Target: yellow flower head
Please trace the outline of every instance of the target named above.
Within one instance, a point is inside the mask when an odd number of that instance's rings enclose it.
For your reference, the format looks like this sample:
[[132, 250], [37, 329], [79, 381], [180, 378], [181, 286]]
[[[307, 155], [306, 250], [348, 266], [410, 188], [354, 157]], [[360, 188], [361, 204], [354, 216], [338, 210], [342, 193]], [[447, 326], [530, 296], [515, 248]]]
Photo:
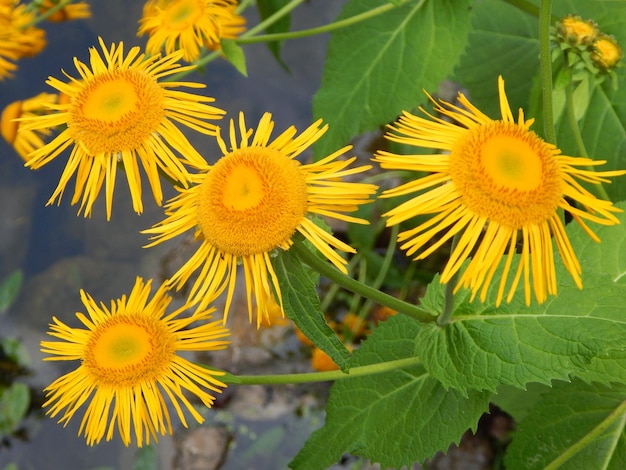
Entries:
[[419, 194], [388, 212], [387, 225], [397, 225], [419, 215], [429, 215], [429, 220], [399, 234], [398, 238], [409, 257], [417, 253], [416, 259], [424, 258], [458, 234], [458, 240], [441, 275], [441, 282], [447, 283], [466, 260], [470, 260], [456, 287], [468, 287], [484, 301], [493, 277], [504, 256], [505, 260], [497, 295], [497, 305], [501, 302], [507, 283], [514, 255], [519, 247], [521, 257], [508, 292], [507, 303], [511, 299], [523, 275], [526, 304], [531, 300], [531, 285], [538, 303], [557, 291], [553, 247], [553, 240], [566, 267], [579, 287], [581, 268], [565, 232], [557, 210], [562, 207], [594, 240], [600, 241], [587, 225], [586, 220], [606, 225], [619, 223], [613, 213], [620, 212], [611, 202], [597, 199], [581, 185], [579, 181], [596, 184], [607, 181], [607, 177], [623, 175], [625, 171], [594, 172], [585, 168], [606, 162], [562, 155], [559, 149], [543, 140], [529, 129], [534, 120], [525, 120], [521, 108], [515, 121], [504, 90], [504, 81], [500, 76], [499, 85], [501, 120], [492, 120], [471, 104], [463, 94], [459, 94], [460, 107], [440, 100], [434, 109], [445, 117], [430, 116], [428, 120], [405, 112], [386, 137], [390, 140], [414, 146], [443, 150], [446, 154], [424, 155], [397, 155], [384, 151], [378, 151], [375, 159], [383, 168], [422, 171], [428, 175], [384, 192], [383, 197], [403, 196], [415, 193]]
[[558, 35], [565, 42], [571, 46], [584, 45], [590, 45], [596, 38], [599, 33], [598, 26], [591, 20], [583, 21], [581, 17], [576, 15], [567, 15], [558, 23]]
[[18, 0], [0, 0], [0, 80], [11, 77], [17, 68], [14, 62], [24, 57], [31, 57], [39, 53], [46, 46], [45, 31], [39, 28], [27, 25], [31, 23], [35, 16], [33, 12], [29, 10], [25, 4], [20, 4]]
[[591, 58], [596, 65], [602, 70], [607, 71], [617, 66], [623, 55], [623, 52], [619, 44], [615, 38], [610, 35], [602, 34], [592, 43], [592, 49]]
[[282, 306], [279, 286], [270, 259], [274, 249], [290, 249], [294, 232], [299, 232], [339, 269], [346, 272], [345, 261], [333, 248], [346, 252], [354, 252], [353, 248], [333, 236], [314, 223], [308, 216], [319, 215], [357, 223], [368, 222], [345, 214], [357, 210], [358, 206], [367, 202], [376, 189], [375, 185], [342, 181], [342, 177], [367, 171], [371, 166], [348, 168], [357, 158], [337, 159], [351, 147], [346, 147], [315, 163], [302, 164], [295, 158], [323, 135], [327, 128], [317, 121], [298, 136], [293, 125], [271, 142], [270, 137], [274, 124], [270, 114], [266, 113], [261, 119], [255, 132], [247, 129], [242, 113], [239, 122], [241, 141], [237, 142], [235, 123], [230, 121], [230, 147], [218, 136], [223, 155], [214, 166], [205, 165], [192, 179], [195, 184], [188, 189], [180, 189], [181, 193], [166, 205], [167, 219], [144, 232], [155, 236], [151, 246], [193, 229], [201, 243], [194, 255], [174, 275], [171, 282], [180, 288], [199, 267], [200, 272], [190, 292], [189, 302], [202, 308], [228, 287], [224, 321], [227, 316], [237, 277], [237, 265], [241, 262], [246, 283], [250, 321], [252, 317], [252, 296], [257, 301], [257, 325], [270, 315], [272, 288]]
[[82, 198], [80, 210], [88, 217], [103, 184], [105, 184], [107, 219], [111, 216], [113, 193], [118, 164], [123, 164], [135, 211], [140, 214], [143, 210], [139, 162], [144, 169], [156, 203], [161, 204], [163, 196], [159, 176], [159, 170], [184, 186], [188, 185], [189, 175], [185, 165], [201, 165], [205, 162], [174, 122], [209, 135], [216, 135], [217, 126], [206, 121], [220, 119], [224, 112], [205, 103], [214, 102], [213, 98], [176, 90], [180, 87], [203, 88], [202, 84], [190, 82], [165, 82], [158, 80], [190, 68], [177, 63], [182, 54], [175, 53], [162, 58], [156, 56], [146, 57], [134, 46], [125, 57], [122, 42], [108, 49], [100, 38], [104, 59], [96, 48], [90, 48], [90, 66], [74, 59], [80, 78], [69, 77], [69, 83], [50, 77], [47, 83], [69, 98], [63, 102], [50, 107], [57, 112], [30, 119], [24, 124], [26, 130], [61, 128], [61, 133], [49, 143], [31, 154], [26, 165], [34, 169], [40, 168], [59, 156], [71, 146], [71, 152], [59, 183], [48, 204], [60, 199], [70, 179], [77, 174], [72, 204], [76, 204]]
[[183, 50], [183, 60], [190, 62], [198, 59], [200, 55], [200, 49], [206, 47], [213, 49], [219, 48], [221, 39], [230, 39], [238, 37], [245, 29], [245, 18], [236, 13], [237, 0], [148, 0], [144, 7], [143, 15], [138, 32], [138, 36], [149, 35], [146, 47], [148, 53], [155, 54], [163, 49], [167, 53], [171, 53], [177, 50]]
[[[68, 3], [45, 18], [50, 22], [59, 22], [90, 18], [91, 14], [90, 5], [85, 2], [78, 2], [74, 3]], [[43, 0], [38, 6], [38, 8], [41, 13], [45, 13], [54, 8], [62, 1], [60, 0]]]
[[16, 101], [6, 106], [3, 111], [0, 117], [0, 130], [2, 135], [7, 142], [12, 145], [18, 154], [27, 162], [30, 153], [39, 148], [45, 145], [44, 138], [49, 136], [52, 132], [48, 129], [26, 130], [19, 119], [37, 116], [43, 114], [50, 112], [48, 105], [57, 103], [58, 95], [47, 93], [40, 93], [39, 95], [22, 101]]
[[102, 303], [98, 304], [82, 290], [81, 297], [87, 312], [75, 314], [86, 328], [71, 328], [54, 317], [48, 334], [61, 341], [41, 341], [41, 351], [52, 356], [43, 359], [51, 361], [80, 361], [80, 365], [72, 371], [60, 377], [45, 389], [47, 399], [43, 406], [51, 417], [61, 414], [59, 422], [67, 424], [82, 405], [87, 405], [79, 430], [89, 445], [98, 444], [105, 435], [108, 442], [117, 428], [123, 443], [128, 447], [133, 433], [138, 447], [157, 439], [157, 434], [172, 433], [170, 414], [165, 399], [166, 395], [173, 405], [183, 425], [187, 427], [184, 408], [200, 423], [203, 419], [186, 396], [187, 392], [194, 394], [207, 408], [213, 404], [214, 397], [210, 392], [220, 393], [225, 384], [217, 379], [225, 373], [197, 365], [178, 355], [178, 351], [208, 351], [224, 349], [229, 343], [223, 339], [229, 334], [220, 321], [209, 322], [211, 311], [196, 312], [193, 316], [181, 317], [181, 309], [165, 316], [165, 311], [171, 300], [162, 285], [149, 301], [151, 281], [145, 283], [138, 277], [130, 295], [111, 302], [110, 310]]

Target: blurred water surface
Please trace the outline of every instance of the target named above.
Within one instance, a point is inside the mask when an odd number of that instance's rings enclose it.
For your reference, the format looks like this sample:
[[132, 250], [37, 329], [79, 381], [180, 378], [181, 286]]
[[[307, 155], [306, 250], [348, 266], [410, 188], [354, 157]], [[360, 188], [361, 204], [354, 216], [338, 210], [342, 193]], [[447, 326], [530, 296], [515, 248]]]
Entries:
[[[20, 338], [30, 355], [32, 373], [25, 380], [37, 391], [76, 365], [43, 362], [39, 347], [53, 315], [73, 326], [78, 326], [74, 313], [84, 310], [79, 298], [79, 289], [83, 288], [99, 301], [108, 302], [130, 291], [136, 276], [158, 278], [163, 269], [163, 259], [172, 249], [174, 242], [147, 250], [141, 248], [148, 240], [139, 231], [162, 219], [163, 213], [144, 190], [144, 215], [138, 216], [133, 212], [124, 179], [117, 178], [112, 221], [106, 222], [102, 199], [95, 205], [91, 220], [76, 216], [78, 206], [70, 206], [71, 184], [59, 206], [45, 206], [57, 183], [64, 164], [62, 157], [39, 171], [28, 170], [12, 148], [2, 141], [0, 147], [0, 279], [17, 270], [22, 270], [25, 276], [24, 285], [15, 305], [0, 318], [0, 336]], [[217, 106], [226, 110], [228, 120], [244, 110], [249, 126], [254, 126], [264, 112], [271, 112], [276, 122], [276, 134], [292, 124], [301, 130], [311, 123], [311, 99], [320, 82], [327, 37], [318, 36], [285, 43], [282, 57], [289, 71], [279, 65], [263, 44], [245, 46], [249, 77], [244, 77], [223, 59], [209, 64], [203, 72], [187, 78], [208, 84], [204, 93], [215, 97]], [[44, 83], [48, 76], [62, 77], [61, 68], [75, 77], [74, 57], [87, 62], [89, 47], [96, 45], [98, 35], [108, 44], [124, 41], [125, 48], [145, 44], [145, 38], [136, 38], [137, 24], [144, 2], [123, 0], [92, 1], [93, 18], [72, 23], [43, 25], [47, 32], [48, 44], [43, 53], [34, 58], [20, 61], [16, 77], [0, 83], [0, 107], [51, 89]], [[32, 414], [26, 425], [26, 440], [11, 438], [0, 447], [0, 470], [11, 461], [20, 469], [59, 469], [132, 468], [137, 448], [124, 448], [116, 435], [112, 442], [89, 448], [77, 433], [82, 415], [80, 411], [65, 429], [50, 418]], [[302, 416], [302, 403], [276, 402], [277, 396], [264, 396], [268, 391], [252, 388], [247, 397], [236, 396], [238, 410], [247, 410], [248, 424], [231, 424], [239, 437], [237, 458], [228, 457], [222, 468], [282, 468], [303, 442], [311, 428], [321, 424], [316, 416]], [[292, 16], [292, 29], [302, 29], [327, 23], [339, 14], [344, 1], [314, 0], [300, 6]], [[173, 468], [177, 444], [173, 438], [166, 437], [159, 440], [160, 469]], [[187, 133], [193, 145], [211, 161], [217, 156], [215, 143], [206, 137]], [[260, 460], [255, 447], [288, 447], [273, 455], [284, 455], [278, 462], [269, 455]], [[224, 411], [208, 410], [207, 421], [225, 424], [234, 419]], [[253, 7], [246, 15], [250, 26], [258, 23]], [[271, 418], [272, 413], [280, 417], [275, 423], [258, 417]], [[276, 342], [271, 336], [264, 341]]]

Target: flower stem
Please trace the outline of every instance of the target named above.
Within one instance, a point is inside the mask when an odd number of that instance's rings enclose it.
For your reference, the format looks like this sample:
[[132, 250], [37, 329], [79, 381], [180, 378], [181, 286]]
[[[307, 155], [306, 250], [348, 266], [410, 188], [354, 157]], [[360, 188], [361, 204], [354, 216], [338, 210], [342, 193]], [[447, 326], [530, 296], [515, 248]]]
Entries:
[[248, 35], [243, 35], [234, 41], [240, 44], [248, 44], [253, 43], [279, 41], [300, 38], [329, 32], [338, 29], [350, 26], [359, 22], [364, 21], [391, 10], [397, 8], [409, 0], [404, 0], [399, 6], [392, 3], [387, 3], [360, 14], [324, 25], [299, 31], [295, 31], [262, 35], [251, 37]]
[[[453, 313], [455, 296], [454, 291], [456, 287], [458, 278], [458, 271], [451, 276], [449, 281], [445, 284], [444, 303], [442, 313], [437, 319], [437, 325], [442, 327], [450, 322]], [[453, 253], [458, 241], [459, 235], [457, 232], [453, 237], [451, 248], [451, 253]]]
[[429, 322], [434, 321], [436, 317], [429, 312], [415, 305], [405, 302], [343, 274], [337, 269], [313, 252], [300, 240], [295, 240], [291, 248], [300, 258], [303, 261], [316, 271], [329, 279], [354, 293], [359, 294], [366, 298], [404, 314], [411, 316], [421, 322]]
[[542, 101], [545, 137], [546, 141], [556, 145], [556, 138], [553, 111], [552, 84], [552, 74], [550, 46], [551, 5], [553, 0], [541, 0], [539, 14], [539, 32], [540, 54], [540, 64], [542, 95]]
[[[61, 0], [58, 4], [54, 6], [42, 13], [37, 12], [37, 16], [31, 21], [20, 28], [21, 30], [25, 30], [45, 20], [49, 17], [53, 15], [57, 12], [61, 10], [66, 6], [71, 3], [72, 0]], [[36, 11], [36, 5], [33, 3], [29, 3], [27, 8], [31, 11]]]
[[559, 468], [568, 460], [580, 451], [589, 445], [603, 433], [617, 420], [621, 418], [622, 423], [621, 424], [622, 432], [626, 423], [626, 401], [624, 401], [610, 414], [605, 419], [582, 438], [563, 452], [554, 460], [550, 464], [545, 467], [545, 470], [553, 470]]
[[337, 380], [381, 373], [403, 368], [420, 365], [420, 360], [418, 357], [407, 358], [383, 362], [362, 366], [353, 367], [346, 373], [339, 370], [319, 372], [287, 374], [265, 375], [237, 375], [228, 373], [219, 378], [228, 384], [246, 385], [261, 384], [286, 384], [305, 383]]
[[[577, 146], [579, 155], [582, 157], [588, 158], [588, 154], [576, 118], [574, 101], [573, 96], [573, 89], [571, 75], [570, 73], [570, 79], [566, 87], [566, 104], [569, 124]], [[593, 184], [591, 190], [593, 190], [599, 198], [606, 200], [610, 200], [609, 196], [601, 182], [597, 184]], [[590, 171], [595, 171], [594, 167], [589, 166], [586, 168]]]

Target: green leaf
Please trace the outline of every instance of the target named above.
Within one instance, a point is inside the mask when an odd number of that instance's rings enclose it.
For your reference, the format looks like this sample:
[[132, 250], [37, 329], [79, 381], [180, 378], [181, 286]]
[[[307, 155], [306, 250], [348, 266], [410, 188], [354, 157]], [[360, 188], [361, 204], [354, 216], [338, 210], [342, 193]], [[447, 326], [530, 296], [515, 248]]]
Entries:
[[243, 75], [247, 77], [247, 73], [245, 56], [243, 50], [234, 40], [230, 39], [221, 39], [221, 48], [224, 55], [229, 62]]
[[622, 385], [610, 388], [599, 384], [586, 384], [580, 381], [569, 383], [556, 382], [552, 390], [547, 390], [529, 412], [526, 418], [517, 424], [517, 430], [507, 450], [505, 460], [506, 468], [543, 469], [552, 463], [553, 467], [566, 470], [609, 469], [619, 470], [626, 467], [626, 437], [625, 433], [626, 415], [624, 398], [626, 394], [626, 386]]
[[350, 361], [350, 353], [327, 323], [320, 308], [320, 304], [314, 281], [296, 255], [289, 251], [281, 251], [272, 260], [272, 264], [278, 278], [282, 296], [283, 307], [286, 314], [307, 337], [319, 348], [328, 354], [331, 358], [342, 370], [347, 371]]
[[22, 271], [18, 270], [12, 273], [3, 280], [0, 284], [0, 314], [5, 313], [15, 301], [20, 290], [23, 280], [23, 276]]
[[[256, 3], [261, 20], [264, 20], [268, 18], [290, 2], [290, 0], [257, 0]], [[265, 31], [269, 34], [289, 32], [291, 21], [291, 15], [285, 15], [279, 20], [269, 26]], [[280, 57], [283, 41], [272, 41], [266, 43], [269, 49], [281, 65], [286, 69], [288, 69]]]
[[486, 114], [495, 119], [501, 117], [498, 97], [497, 80], [498, 74], [503, 76], [510, 105], [514, 110], [528, 103], [533, 78], [537, 73], [539, 63], [538, 22], [536, 18], [501, 0], [485, 0], [473, 3], [474, 14], [472, 21], [473, 29], [469, 36], [468, 45], [455, 70], [453, 79], [468, 90], [471, 102]]
[[[313, 98], [313, 110], [316, 118], [323, 118], [330, 126], [328, 132], [314, 147], [316, 158], [323, 157], [343, 146], [354, 136], [374, 129], [396, 119], [403, 109], [412, 109], [425, 100], [423, 89], [433, 91], [448, 76], [465, 46], [470, 24], [469, 0], [417, 0], [367, 20], [336, 31], [331, 34], [321, 87]], [[350, 0], [339, 17], [344, 19], [370, 10], [381, 5], [379, 0]]]
[[17, 428], [21, 420], [27, 412], [30, 401], [30, 394], [27, 385], [21, 382], [14, 382], [7, 388], [0, 388], [0, 436], [9, 435]]
[[[524, 305], [521, 285], [511, 304], [503, 304], [498, 308], [494, 307], [496, 290], [492, 287], [485, 305], [477, 301], [470, 303], [467, 292], [461, 291], [457, 295], [452, 322], [443, 328], [433, 324], [426, 324], [420, 330], [417, 341], [417, 350], [427, 370], [447, 387], [494, 390], [502, 383], [524, 389], [528, 382], [550, 384], [553, 379], [567, 380], [573, 373], [589, 380], [613, 381], [626, 381], [626, 368], [624, 348], [626, 335], [626, 316], [623, 311], [626, 300], [626, 285], [613, 282], [618, 275], [612, 274], [626, 265], [626, 259], [615, 262], [608, 253], [600, 258], [612, 267], [605, 269], [601, 261], [594, 260], [596, 269], [590, 269], [587, 263], [591, 256], [582, 246], [587, 246], [579, 226], [574, 222], [568, 226], [567, 233], [572, 238], [574, 251], [581, 253], [584, 290], [578, 289], [558, 258], [555, 263], [557, 270], [558, 294], [539, 306], [534, 302], [529, 306]], [[426, 308], [437, 313], [443, 304], [444, 287], [436, 281], [429, 285], [424, 302]], [[618, 240], [624, 227], [605, 227], [599, 233], [608, 235], [614, 229]], [[608, 243], [602, 249], [625, 258], [616, 246]], [[619, 214], [623, 222], [625, 214]]]
[[[621, 222], [619, 225], [605, 226], [592, 226], [593, 230], [600, 239], [600, 243], [596, 242], [582, 230], [568, 230], [568, 236], [584, 270], [592, 270], [605, 273], [610, 276], [615, 283], [626, 285], [626, 214], [617, 214]], [[622, 210], [626, 210], [626, 202], [621, 202], [614, 205]]]
[[[367, 376], [343, 379], [333, 385], [327, 405], [327, 416], [325, 425], [315, 432], [292, 462], [291, 467], [298, 470], [326, 468], [338, 461], [345, 451], [380, 463], [383, 468], [409, 466], [416, 461], [423, 461], [454, 442], [458, 442], [462, 434], [469, 428], [475, 429], [479, 418], [488, 409], [489, 393], [470, 391], [467, 398], [455, 390], [445, 390], [440, 383], [428, 375], [420, 365]], [[382, 323], [366, 341], [353, 354], [353, 365], [365, 365], [407, 358], [415, 357], [415, 343], [420, 325], [406, 316], [397, 315]]]

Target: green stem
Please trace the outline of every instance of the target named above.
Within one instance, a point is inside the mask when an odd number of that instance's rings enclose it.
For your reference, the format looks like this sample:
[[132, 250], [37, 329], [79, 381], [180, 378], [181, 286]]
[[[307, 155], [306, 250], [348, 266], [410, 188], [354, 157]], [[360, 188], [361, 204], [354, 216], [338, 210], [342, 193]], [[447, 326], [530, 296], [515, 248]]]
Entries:
[[618, 407], [599, 424], [581, 439], [561, 453], [558, 457], [545, 467], [545, 470], [553, 470], [562, 466], [565, 462], [571, 458], [581, 450], [588, 446], [611, 426], [618, 418], [622, 417], [622, 428], [624, 425], [624, 421], [626, 421], [626, 401], [625, 401]]
[[296, 240], [291, 248], [300, 258], [312, 268], [324, 276], [352, 292], [357, 293], [380, 304], [388, 307], [401, 313], [411, 316], [421, 322], [432, 322], [435, 318], [431, 313], [415, 305], [405, 302], [351, 278], [345, 275], [333, 266], [306, 247], [301, 240]]
[[[252, 43], [280, 41], [294, 39], [326, 33], [331, 31], [350, 26], [369, 19], [396, 8], [403, 5], [395, 5], [390, 2], [357, 15], [317, 27], [303, 30], [280, 33], [269, 34], [252, 37], [242, 35], [242, 36], [234, 41], [240, 44], [248, 44]], [[409, 0], [405, 0], [404, 3]]]
[[[376, 278], [372, 284], [371, 287], [375, 289], [379, 289], [383, 283], [391, 266], [397, 243], [397, 237], [399, 230], [398, 224], [391, 227], [389, 243], [386, 249], [384, 259], [383, 257], [383, 262]], [[370, 298], [364, 304], [363, 308], [364, 316], [371, 309], [373, 302]]]
[[[293, 0], [257, 25], [243, 33], [236, 41], [237, 43], [242, 39], [256, 34], [257, 32], [265, 29], [279, 20], [306, 0]], [[217, 50], [199, 58], [199, 59], [193, 62], [194, 68], [168, 77], [167, 81], [177, 81], [186, 76], [194, 70], [200, 69], [218, 57], [222, 54], [221, 50]]]
[[[450, 322], [453, 313], [455, 296], [454, 291], [456, 287], [458, 278], [458, 270], [452, 276], [445, 286], [444, 303], [443, 309], [441, 315], [437, 319], [437, 325], [441, 327], [444, 326]], [[451, 248], [451, 253], [453, 253], [458, 241], [459, 236], [458, 233], [453, 237]]]
[[219, 378], [228, 384], [246, 385], [261, 384], [285, 384], [306, 383], [336, 380], [376, 374], [392, 371], [398, 369], [419, 365], [421, 360], [417, 357], [401, 359], [363, 366], [353, 367], [346, 373], [339, 370], [319, 372], [290, 374], [268, 375], [236, 375], [228, 373]]
[[[58, 4], [46, 11], [42, 13], [37, 12], [37, 16], [31, 21], [21, 27], [21, 30], [25, 30], [43, 21], [47, 18], [51, 16], [62, 9], [66, 6], [71, 3], [72, 0], [61, 0]], [[28, 7], [34, 6], [30, 9], [34, 10], [36, 7], [32, 2]]]
[[[570, 75], [570, 79], [566, 87], [566, 104], [569, 124], [577, 146], [579, 155], [582, 157], [588, 158], [588, 154], [576, 118], [575, 112], [571, 74]], [[599, 198], [606, 200], [610, 200], [609, 196], [601, 182], [597, 184], [591, 185], [591, 190], [593, 190]], [[588, 166], [586, 170], [595, 171], [594, 167]]]
[[552, 89], [552, 76], [550, 44], [551, 8], [552, 0], [541, 0], [539, 15], [540, 68], [541, 76], [543, 117], [544, 119], [544, 129], [546, 141], [556, 145], [556, 137], [554, 123]]

